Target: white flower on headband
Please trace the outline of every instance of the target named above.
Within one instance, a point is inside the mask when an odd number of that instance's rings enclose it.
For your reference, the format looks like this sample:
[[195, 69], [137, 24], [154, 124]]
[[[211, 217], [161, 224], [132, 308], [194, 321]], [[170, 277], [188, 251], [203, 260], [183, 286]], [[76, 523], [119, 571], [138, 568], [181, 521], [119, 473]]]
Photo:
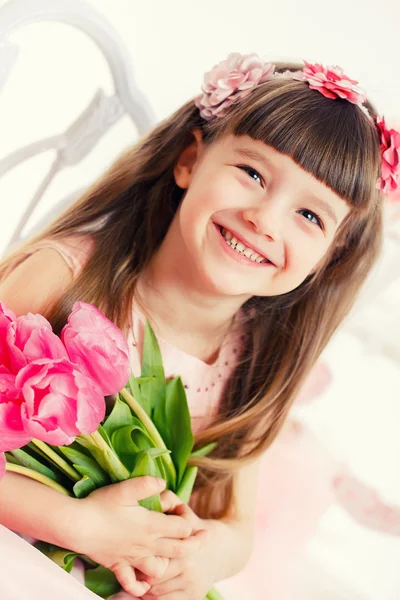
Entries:
[[202, 86], [202, 94], [195, 99], [195, 105], [199, 108], [201, 117], [206, 120], [210, 120], [216, 116], [223, 116], [227, 108], [250, 93], [254, 87], [261, 83], [270, 79], [274, 72], [274, 66], [270, 63], [266, 63], [255, 54], [243, 55], [236, 53], [231, 53], [226, 60], [224, 60], [214, 67], [211, 71], [206, 73], [204, 77], [204, 82]]

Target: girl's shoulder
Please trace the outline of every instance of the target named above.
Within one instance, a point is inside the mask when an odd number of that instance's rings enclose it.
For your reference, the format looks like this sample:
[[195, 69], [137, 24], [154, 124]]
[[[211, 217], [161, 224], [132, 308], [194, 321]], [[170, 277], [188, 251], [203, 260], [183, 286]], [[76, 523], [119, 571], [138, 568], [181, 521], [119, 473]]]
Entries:
[[73, 279], [77, 278], [89, 259], [94, 249], [94, 238], [89, 234], [75, 234], [60, 238], [45, 238], [38, 241], [27, 247], [22, 260], [42, 249], [47, 248], [54, 249], [62, 257], [72, 274]]

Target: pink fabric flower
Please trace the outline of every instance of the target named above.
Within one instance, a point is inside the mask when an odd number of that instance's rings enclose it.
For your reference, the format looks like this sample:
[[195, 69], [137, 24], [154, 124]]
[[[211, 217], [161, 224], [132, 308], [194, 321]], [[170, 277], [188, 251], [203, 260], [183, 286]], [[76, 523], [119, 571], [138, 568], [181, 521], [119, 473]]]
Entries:
[[248, 95], [254, 87], [261, 83], [270, 79], [274, 72], [275, 66], [270, 63], [266, 63], [255, 54], [242, 55], [238, 53], [231, 53], [226, 60], [222, 61], [218, 64], [209, 72], [205, 73], [202, 89], [203, 93], [195, 99], [195, 104], [200, 110], [200, 115], [206, 120], [210, 120], [216, 116], [222, 116], [229, 106]]
[[381, 167], [381, 176], [377, 182], [377, 188], [383, 191], [384, 194], [391, 194], [397, 189], [399, 181], [400, 167], [400, 134], [397, 130], [387, 128], [383, 117], [377, 117], [376, 123], [380, 137], [381, 145], [382, 162]]
[[366, 100], [366, 96], [363, 90], [357, 87], [358, 81], [353, 80], [345, 75], [341, 67], [335, 66], [325, 67], [319, 64], [311, 64], [304, 60], [306, 66], [303, 68], [302, 75], [294, 75], [294, 79], [304, 80], [308, 82], [311, 89], [317, 90], [327, 98], [336, 99], [337, 97], [345, 99], [354, 104], [363, 104]]
[[25, 431], [21, 416], [21, 407], [23, 400], [21, 390], [16, 387], [16, 377], [3, 364], [0, 368], [0, 452], [20, 448], [29, 442], [32, 438]]
[[53, 333], [51, 325], [42, 315], [29, 313], [27, 315], [19, 317], [7, 326], [6, 340], [9, 357], [10, 370], [14, 373], [18, 373], [18, 371], [29, 363], [33, 361], [45, 358], [54, 359], [68, 358], [67, 353], [59, 337]]
[[66, 359], [54, 360], [43, 359], [30, 363], [20, 371], [16, 377], [16, 387], [22, 390], [23, 400], [20, 406], [20, 412], [25, 432], [32, 438], [37, 438], [47, 443], [58, 445], [70, 444], [79, 433], [89, 434], [96, 430], [105, 415], [105, 401], [101, 390], [95, 381], [81, 372], [78, 367]]
[[70, 360], [79, 366], [80, 370], [94, 379], [99, 385], [104, 396], [114, 394], [124, 387], [130, 375], [129, 350], [127, 342], [120, 329], [102, 314], [98, 309], [91, 305], [83, 302], [76, 302], [68, 319], [68, 324], [62, 329], [62, 340], [67, 350]]

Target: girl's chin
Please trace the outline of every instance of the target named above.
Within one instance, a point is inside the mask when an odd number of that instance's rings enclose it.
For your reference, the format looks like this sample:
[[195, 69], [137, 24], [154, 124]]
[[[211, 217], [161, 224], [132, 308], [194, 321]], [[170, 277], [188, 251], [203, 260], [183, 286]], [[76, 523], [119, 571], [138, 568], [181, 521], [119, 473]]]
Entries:
[[243, 302], [255, 294], [244, 288], [243, 284], [236, 280], [228, 277], [222, 273], [214, 273], [206, 275], [207, 287], [223, 297], [243, 297]]

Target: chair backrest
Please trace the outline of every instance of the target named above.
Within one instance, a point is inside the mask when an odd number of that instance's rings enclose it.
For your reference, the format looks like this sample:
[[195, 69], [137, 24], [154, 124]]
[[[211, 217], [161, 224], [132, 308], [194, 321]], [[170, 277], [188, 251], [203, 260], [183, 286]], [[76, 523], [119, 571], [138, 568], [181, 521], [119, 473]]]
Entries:
[[[7, 246], [15, 244], [21, 237], [22, 232], [55, 175], [64, 168], [78, 163], [86, 157], [103, 136], [123, 115], [127, 114], [133, 121], [140, 135], [146, 133], [157, 120], [148, 100], [138, 87], [134, 78], [134, 71], [130, 57], [121, 38], [104, 17], [91, 6], [82, 0], [11, 0], [0, 7], [0, 90], [5, 85], [8, 75], [18, 59], [18, 47], [8, 39], [9, 35], [18, 28], [37, 22], [50, 21], [63, 22], [79, 29], [90, 37], [105, 56], [111, 72], [114, 86], [114, 94], [108, 95], [101, 89], [97, 90], [88, 106], [68, 129], [61, 134], [45, 138], [14, 151], [0, 160], [0, 177], [21, 163], [38, 154], [51, 149], [56, 150], [56, 157], [48, 172], [21, 217]], [[77, 194], [72, 194], [66, 199], [62, 199], [39, 224], [43, 225], [75, 198]]]

